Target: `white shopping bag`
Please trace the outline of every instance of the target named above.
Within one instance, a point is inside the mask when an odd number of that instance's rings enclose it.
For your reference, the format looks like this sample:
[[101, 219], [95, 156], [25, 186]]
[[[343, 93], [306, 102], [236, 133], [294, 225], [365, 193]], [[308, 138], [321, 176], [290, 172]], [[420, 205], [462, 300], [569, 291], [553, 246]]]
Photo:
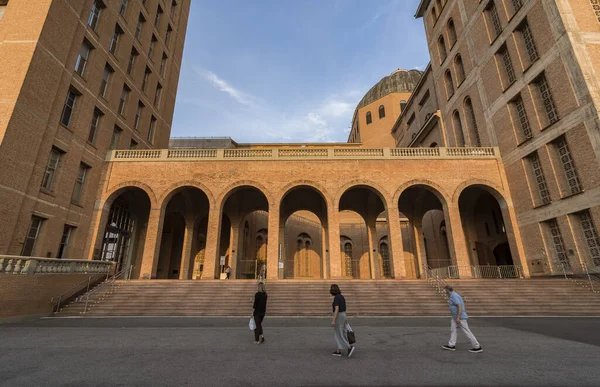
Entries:
[[256, 324], [254, 318], [255, 317], [251, 317], [250, 321], [249, 322], [249, 329], [251, 330], [255, 330], [256, 328]]

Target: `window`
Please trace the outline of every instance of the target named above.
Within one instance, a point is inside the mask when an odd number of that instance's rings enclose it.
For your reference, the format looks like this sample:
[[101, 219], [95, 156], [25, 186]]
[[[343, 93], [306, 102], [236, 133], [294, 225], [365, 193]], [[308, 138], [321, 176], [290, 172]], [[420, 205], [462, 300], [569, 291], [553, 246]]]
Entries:
[[378, 109], [379, 119], [385, 118], [385, 109], [383, 105], [381, 105]]
[[132, 72], [137, 58], [139, 54], [135, 48], [132, 48], [130, 55], [127, 70], [127, 72], [130, 76]]
[[465, 113], [467, 121], [470, 140], [471, 146], [481, 147], [482, 145], [479, 133], [474, 110], [471, 99], [467, 97], [464, 103]]
[[544, 109], [546, 113], [545, 119], [541, 126], [544, 128], [558, 121], [559, 119], [551, 92], [548, 83], [544, 74], [543, 74], [534, 81], [534, 85], [536, 86], [537, 90], [537, 98], [538, 105], [543, 104]]
[[516, 78], [509, 52], [507, 46], [504, 44], [496, 54], [499, 58], [502, 64], [501, 79], [505, 85], [504, 87], [505, 91], [510, 85], [516, 81]]
[[372, 119], [371, 112], [367, 112], [366, 115], [366, 124], [370, 124], [372, 123]]
[[121, 0], [121, 3], [119, 13], [124, 17], [125, 17], [128, 5], [128, 1], [130, 0]]
[[427, 102], [430, 96], [430, 94], [429, 90], [427, 90], [421, 99], [418, 104], [421, 109]]
[[523, 0], [512, 0], [513, 7], [516, 13], [523, 5]]
[[92, 7], [88, 20], [88, 25], [95, 31], [97, 30], [99, 19], [103, 8], [105, 7], [103, 3], [99, 0], [95, 0], [92, 6]]
[[457, 81], [458, 85], [462, 84], [466, 77], [465, 71], [461, 55], [460, 54], [455, 57], [455, 69], [457, 76]]
[[84, 75], [85, 70], [89, 57], [89, 55], [93, 47], [90, 44], [87, 40], [84, 40], [80, 49], [80, 51], [76, 61], [75, 72], [82, 76]]
[[66, 257], [66, 253], [67, 251], [69, 242], [71, 235], [72, 231], [76, 227], [65, 224], [63, 228], [63, 232], [61, 238], [57, 254], [57, 258], [62, 258]]
[[166, 64], [168, 59], [168, 56], [164, 53], [163, 53], [161, 61], [160, 69], [160, 73], [164, 78], [166, 68]]
[[583, 238], [585, 239], [589, 254], [590, 260], [594, 266], [600, 266], [600, 238], [597, 229], [594, 224], [592, 216], [589, 209], [581, 212], [577, 213], [580, 223]]
[[384, 242], [381, 242], [379, 248], [380, 253], [382, 262], [382, 274], [384, 278], [390, 278], [391, 276], [389, 253], [389, 251], [388, 244]]
[[157, 86], [154, 99], [154, 105], [157, 106], [159, 105], [160, 101], [161, 94], [162, 90], [162, 86], [159, 82], [157, 85]]
[[465, 140], [463, 132], [462, 127], [460, 116], [458, 111], [454, 111], [453, 116], [453, 127], [457, 144], [457, 146], [465, 146]]
[[457, 36], [455, 27], [454, 23], [452, 19], [450, 19], [447, 24], [448, 36], [450, 47], [453, 47], [457, 41]]
[[39, 236], [39, 233], [44, 219], [40, 217], [36, 216], [32, 216], [31, 222], [23, 244], [23, 248], [21, 254], [23, 256], [30, 256], [33, 254], [36, 242]]
[[[542, 168], [538, 153], [534, 152], [527, 157], [529, 165], [528, 167], [530, 170], [529, 172], [532, 177], [537, 189], [537, 193], [534, 198], [534, 206], [542, 204], [548, 204], [551, 200], [545, 177]], [[536, 191], [534, 187], [531, 191]]]
[[446, 70], [444, 78], [445, 80], [445, 85], [447, 94], [447, 98], [448, 100], [453, 96], [454, 92], [454, 86], [451, 73], [450, 70]]
[[151, 75], [151, 71], [149, 67], [146, 67], [143, 79], [142, 86], [142, 91], [145, 92], [147, 87], [149, 76]]
[[106, 64], [104, 70], [103, 75], [100, 86], [100, 95], [105, 98], [106, 96], [110, 78], [112, 74], [114, 71], [110, 65]]
[[517, 29], [520, 35], [520, 50], [527, 54], [521, 56], [526, 57], [529, 59], [529, 64], [535, 62], [539, 57], [533, 37], [532, 33], [527, 21], [525, 19]]
[[94, 109], [94, 110], [87, 141], [91, 144], [93, 145], [95, 142], [96, 137], [100, 122], [101, 118], [103, 114], [98, 108]]
[[440, 59], [440, 64], [442, 64], [446, 58], [447, 55], [445, 43], [443, 36], [440, 36], [438, 39], [438, 47]]
[[502, 28], [499, 16], [494, 0], [491, 0], [485, 12], [487, 15], [488, 23], [493, 30], [494, 35], [490, 34], [493, 42], [502, 32]]
[[84, 164], [80, 164], [77, 177], [75, 183], [72, 196], [72, 203], [80, 204], [82, 200], [82, 196], [84, 188], [85, 181], [90, 167]]
[[143, 31], [143, 27], [146, 21], [145, 17], [140, 13], [139, 15], [138, 22], [136, 27], [136, 31], [135, 33], [136, 39], [140, 40], [142, 31]]
[[123, 130], [118, 127], [115, 127], [111, 138], [111, 142], [109, 148], [110, 149], [112, 150], [117, 149], [120, 138], [123, 131]]
[[124, 32], [121, 27], [117, 24], [115, 27], [115, 30], [112, 37], [109, 48], [109, 51], [114, 55], [117, 49], [118, 44], [120, 37]]
[[172, 28], [169, 24], [168, 26], [165, 37], [165, 44], [168, 48], [169, 45], [170, 39], [172, 32]]
[[558, 157], [562, 166], [564, 174], [566, 185], [570, 194], [575, 194], [581, 192], [582, 188], [576, 167], [565, 136], [564, 135], [555, 140], [554, 145], [558, 153]]
[[519, 120], [518, 124], [520, 131], [520, 142], [526, 141], [533, 137], [533, 135], [531, 132], [531, 126], [529, 123], [529, 118], [527, 118], [527, 112], [525, 109], [525, 105], [523, 102], [523, 98], [519, 95], [513, 102], [514, 107], [517, 112], [517, 116]]
[[400, 110], [401, 114], [405, 109], [407, 104], [407, 101], [405, 100], [401, 100], [400, 103]]
[[132, 150], [136, 149], [138, 145], [137, 141], [136, 141], [133, 139], [130, 140], [130, 145], [129, 149]]
[[407, 121], [407, 127], [411, 125], [414, 121], [416, 116], [415, 117], [415, 113], [411, 114], [411, 115]]
[[163, 11], [161, 7], [160, 8], [160, 4], [157, 9], [157, 13], [156, 13], [154, 25], [157, 30], [159, 27], [160, 21]]
[[152, 115], [150, 122], [147, 140], [151, 145], [154, 141], [154, 136], [156, 124], [157, 119], [153, 116]]
[[125, 111], [126, 107], [126, 103], [128, 95], [131, 90], [127, 85], [124, 85], [123, 88], [120, 99], [118, 113], [122, 116], [124, 116]]
[[549, 220], [545, 222], [547, 226], [550, 236], [551, 241], [553, 245], [554, 254], [554, 258], [561, 264], [569, 265], [568, 257], [567, 256], [563, 238], [559, 227], [556, 218]]
[[172, 0], [170, 13], [172, 18], [174, 15], [176, 10], [177, 2], [176, 0]]
[[431, 15], [432, 21], [432, 26], [433, 24], [434, 26], [438, 19], [437, 11], [435, 7], [432, 7]]
[[141, 118], [142, 113], [145, 106], [144, 105], [140, 100], [138, 103], [138, 106], [136, 110], [136, 113], [134, 121], [134, 129], [137, 130], [139, 129], [139, 122]]
[[148, 56], [151, 61], [153, 60], [153, 54], [155, 45], [157, 41], [157, 39], [153, 34], [152, 37], [149, 47], [149, 51]]
[[73, 89], [69, 89], [67, 95], [65, 103], [63, 109], [60, 121], [61, 124], [67, 127], [69, 127], [73, 113], [77, 97], [77, 93]]
[[58, 149], [52, 148], [44, 174], [42, 181], [42, 188], [47, 191], [51, 191], [59, 165], [60, 165], [61, 153]]

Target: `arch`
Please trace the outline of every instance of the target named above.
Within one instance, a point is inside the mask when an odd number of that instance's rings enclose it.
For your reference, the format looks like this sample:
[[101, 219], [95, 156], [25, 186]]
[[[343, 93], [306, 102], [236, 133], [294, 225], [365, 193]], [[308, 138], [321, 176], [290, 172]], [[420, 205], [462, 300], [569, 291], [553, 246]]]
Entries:
[[366, 123], [367, 125], [372, 123], [372, 116], [370, 111], [369, 110], [366, 114]]
[[270, 191], [262, 184], [258, 182], [249, 180], [241, 180], [231, 184], [221, 191], [219, 195], [216, 200], [216, 203], [220, 206], [219, 210], [222, 211], [224, 205], [227, 200], [233, 193], [239, 189], [244, 187], [253, 188], [261, 192], [265, 197], [270, 204], [271, 202], [272, 196]]
[[398, 203], [403, 192], [410, 188], [417, 187], [425, 188], [430, 191], [439, 199], [442, 204], [443, 208], [445, 208], [451, 202], [450, 199], [451, 198], [441, 186], [434, 182], [428, 180], [422, 179], [414, 179], [404, 183], [399, 187], [394, 195], [393, 199], [393, 203], [397, 206], [397, 202]]
[[433, 142], [428, 146], [431, 148], [439, 147], [439, 144], [438, 146], [437, 142]]
[[448, 101], [454, 94], [454, 85], [451, 72], [448, 68], [444, 74], [444, 78], [447, 95], [447, 96]]
[[284, 199], [287, 194], [297, 188], [303, 186], [309, 187], [317, 191], [325, 201], [328, 206], [332, 205], [333, 201], [331, 194], [324, 185], [314, 181], [310, 180], [298, 180], [287, 184], [281, 189], [279, 191], [277, 196], [280, 202]]
[[384, 105], [380, 105], [378, 109], [379, 119], [385, 118], [385, 109]]
[[454, 60], [455, 66], [455, 70], [457, 74], [457, 84], [460, 84], [459, 85], [466, 79], [466, 75], [462, 58], [460, 54], [457, 54]]
[[212, 208], [215, 202], [215, 199], [213, 193], [207, 186], [200, 182], [195, 180], [184, 180], [171, 185], [163, 191], [161, 195], [158, 199], [158, 203], [160, 204], [161, 208], [165, 208], [166, 205], [169, 201], [176, 193], [182, 189], [187, 187], [196, 188], [203, 192], [206, 196], [208, 198], [209, 204]]
[[353, 188], [360, 188], [360, 187], [372, 189], [379, 197], [383, 202], [385, 209], [389, 208], [389, 204], [387, 199], [389, 196], [388, 192], [380, 185], [372, 181], [364, 179], [355, 179], [343, 185], [338, 191], [334, 199], [333, 206], [333, 211], [339, 211], [339, 203], [342, 196], [348, 191]]
[[147, 194], [151, 204], [152, 209], [156, 207], [158, 202], [157, 197], [151, 187], [146, 184], [139, 181], [128, 181], [121, 183], [114, 186], [109, 189], [109, 193], [106, 194], [106, 199], [101, 203], [102, 208], [106, 209], [106, 205], [110, 206], [115, 199], [128, 189], [133, 188], [138, 188], [142, 190]]
[[445, 42], [443, 35], [440, 35], [438, 39], [438, 50], [440, 57], [440, 64], [442, 64], [443, 63], [447, 56], [447, 54]]
[[501, 208], [504, 209], [504, 206], [512, 206], [512, 202], [506, 199], [503, 193], [504, 191], [501, 187], [494, 183], [488, 180], [482, 179], [470, 179], [463, 182], [457, 186], [453, 193], [452, 198], [452, 203], [458, 205], [458, 200], [463, 191], [468, 188], [473, 186], [481, 188], [487, 191], [494, 196], [499, 203]]
[[447, 27], [448, 33], [449, 43], [451, 48], [455, 45], [457, 41], [457, 37], [456, 30], [454, 22], [452, 18], [450, 18], [447, 23]]

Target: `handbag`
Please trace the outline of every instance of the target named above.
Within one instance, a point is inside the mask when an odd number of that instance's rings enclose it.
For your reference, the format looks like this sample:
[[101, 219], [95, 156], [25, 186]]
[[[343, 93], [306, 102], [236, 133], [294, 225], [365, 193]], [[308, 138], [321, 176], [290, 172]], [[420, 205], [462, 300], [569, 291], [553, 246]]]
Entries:
[[349, 344], [353, 344], [356, 342], [355, 335], [354, 331], [348, 323], [346, 323], [347, 337]]
[[254, 317], [252, 316], [250, 319], [249, 324], [249, 328], [250, 330], [254, 330], [256, 329], [256, 325]]

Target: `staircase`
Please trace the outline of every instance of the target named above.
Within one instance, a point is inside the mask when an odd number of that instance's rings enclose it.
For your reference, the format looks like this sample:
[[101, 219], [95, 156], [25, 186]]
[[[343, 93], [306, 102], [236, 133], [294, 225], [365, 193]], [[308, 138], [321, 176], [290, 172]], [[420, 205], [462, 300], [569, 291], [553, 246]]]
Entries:
[[[119, 281], [92, 294], [88, 301], [87, 312], [83, 314], [87, 298], [83, 297], [61, 309], [57, 316], [247, 316], [252, 313], [253, 296], [256, 290], [256, 282], [244, 280], [217, 281], [140, 280], [136, 281]], [[468, 313], [473, 316], [578, 315], [600, 315], [600, 296], [563, 279], [535, 279], [531, 280], [506, 279], [502, 280], [453, 280], [452, 284], [465, 299]], [[389, 281], [336, 281], [347, 298], [348, 315], [381, 316], [444, 316], [449, 314], [446, 300], [426, 280]], [[332, 298], [329, 294], [330, 281], [271, 281], [267, 283], [268, 300], [267, 313], [271, 316], [325, 316], [330, 314]]]

